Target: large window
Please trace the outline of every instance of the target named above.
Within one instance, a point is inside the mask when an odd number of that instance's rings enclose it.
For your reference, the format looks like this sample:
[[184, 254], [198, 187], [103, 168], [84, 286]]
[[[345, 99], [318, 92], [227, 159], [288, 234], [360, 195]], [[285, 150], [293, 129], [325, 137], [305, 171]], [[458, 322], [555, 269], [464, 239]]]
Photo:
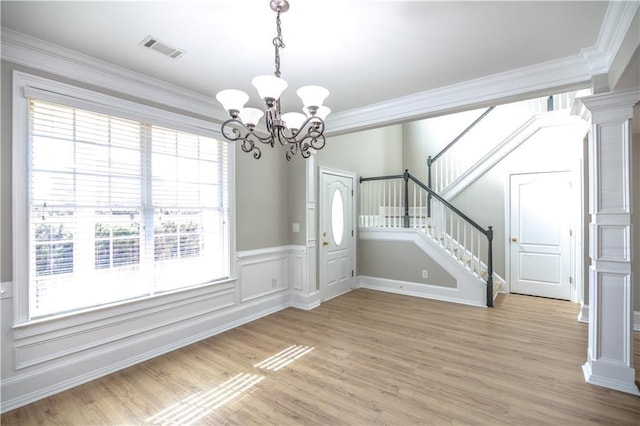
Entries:
[[207, 283], [229, 277], [230, 251], [227, 144], [216, 139], [139, 120], [127, 119], [59, 103], [29, 98], [28, 103], [28, 241], [28, 318], [34, 319]]

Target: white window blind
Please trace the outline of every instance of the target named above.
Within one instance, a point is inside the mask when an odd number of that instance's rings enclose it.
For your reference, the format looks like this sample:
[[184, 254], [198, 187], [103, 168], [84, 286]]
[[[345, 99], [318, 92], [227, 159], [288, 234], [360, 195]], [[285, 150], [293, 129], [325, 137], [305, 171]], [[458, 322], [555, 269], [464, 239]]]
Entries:
[[29, 210], [29, 317], [33, 319], [183, 288], [223, 279], [229, 277], [228, 172], [227, 144], [208, 137], [30, 98]]

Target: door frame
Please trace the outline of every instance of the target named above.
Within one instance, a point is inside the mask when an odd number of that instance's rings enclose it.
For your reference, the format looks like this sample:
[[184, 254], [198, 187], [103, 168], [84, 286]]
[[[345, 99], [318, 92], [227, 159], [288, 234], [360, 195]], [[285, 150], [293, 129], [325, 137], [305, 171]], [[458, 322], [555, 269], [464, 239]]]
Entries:
[[318, 166], [318, 182], [317, 186], [318, 190], [318, 204], [317, 227], [318, 254], [317, 259], [318, 283], [318, 288], [320, 295], [320, 302], [326, 301], [326, 288], [325, 284], [326, 278], [325, 259], [325, 255], [321, 245], [322, 237], [321, 232], [323, 221], [323, 215], [325, 211], [324, 201], [331, 202], [323, 198], [323, 175], [331, 175], [351, 179], [353, 186], [353, 199], [351, 211], [352, 218], [353, 234], [352, 242], [353, 266], [354, 275], [351, 282], [351, 288], [354, 290], [356, 281], [355, 271], [357, 270], [357, 241], [358, 235], [356, 218], [357, 220], [357, 205], [356, 201], [358, 196], [357, 185], [357, 176], [356, 172], [346, 171], [322, 166]]
[[511, 260], [510, 251], [511, 243], [510, 239], [511, 233], [511, 177], [516, 175], [539, 174], [569, 172], [572, 179], [570, 225], [572, 232], [569, 249], [570, 275], [573, 279], [573, 285], [570, 296], [570, 301], [576, 303], [583, 303], [584, 297], [583, 263], [580, 259], [584, 252], [582, 240], [584, 221], [584, 209], [583, 164], [580, 160], [578, 165], [571, 170], [567, 170], [513, 171], [507, 172], [505, 187], [504, 245], [505, 249], [505, 291], [511, 294]]

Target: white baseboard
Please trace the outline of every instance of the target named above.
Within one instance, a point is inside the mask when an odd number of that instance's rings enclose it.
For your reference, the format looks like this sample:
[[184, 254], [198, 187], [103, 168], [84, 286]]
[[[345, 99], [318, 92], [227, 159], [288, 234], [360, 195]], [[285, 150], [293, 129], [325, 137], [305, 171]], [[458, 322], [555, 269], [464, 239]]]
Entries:
[[425, 298], [480, 307], [487, 307], [479, 303], [472, 298], [467, 298], [456, 288], [426, 284], [401, 281], [365, 276], [358, 276], [356, 280], [357, 284], [357, 288], [363, 288], [394, 293], [399, 294]]
[[585, 305], [582, 301], [580, 311], [577, 317], [578, 322], [587, 323], [589, 322], [588, 309], [588, 305]]
[[290, 299], [290, 306], [298, 309], [309, 310], [313, 309], [319, 306], [321, 302], [318, 291], [308, 296], [305, 296], [293, 293]]

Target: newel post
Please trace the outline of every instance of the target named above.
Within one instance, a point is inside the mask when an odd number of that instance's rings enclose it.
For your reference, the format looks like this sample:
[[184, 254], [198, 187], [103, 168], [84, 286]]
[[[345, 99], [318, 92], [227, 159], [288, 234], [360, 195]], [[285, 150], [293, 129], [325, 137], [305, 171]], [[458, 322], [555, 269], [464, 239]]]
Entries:
[[408, 186], [409, 174], [408, 169], [405, 169], [403, 176], [404, 184], [404, 228], [410, 228], [409, 203], [409, 193]]
[[488, 241], [487, 264], [487, 282], [486, 280], [487, 288], [487, 307], [493, 307], [493, 252], [492, 248], [493, 236], [493, 227], [489, 226], [486, 234]]

